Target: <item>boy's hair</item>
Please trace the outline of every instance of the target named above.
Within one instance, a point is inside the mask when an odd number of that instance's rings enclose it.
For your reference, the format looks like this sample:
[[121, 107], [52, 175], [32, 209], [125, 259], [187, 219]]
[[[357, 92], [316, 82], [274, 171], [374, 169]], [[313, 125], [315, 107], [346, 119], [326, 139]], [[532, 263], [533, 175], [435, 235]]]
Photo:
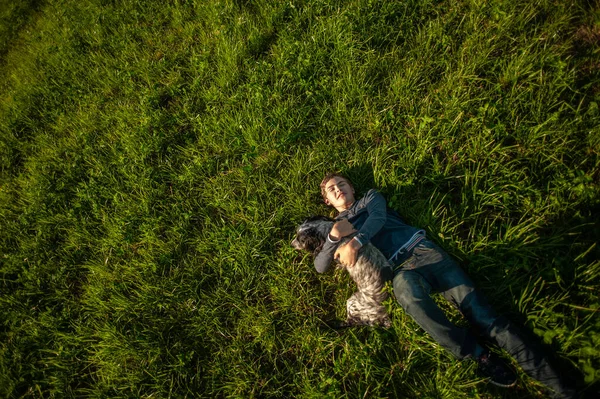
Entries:
[[326, 199], [326, 194], [325, 187], [328, 182], [332, 179], [336, 177], [338, 177], [343, 178], [354, 190], [354, 188], [350, 180], [345, 176], [340, 173], [334, 172], [329, 172], [331, 173], [327, 173], [320, 184], [321, 194], [324, 200]]

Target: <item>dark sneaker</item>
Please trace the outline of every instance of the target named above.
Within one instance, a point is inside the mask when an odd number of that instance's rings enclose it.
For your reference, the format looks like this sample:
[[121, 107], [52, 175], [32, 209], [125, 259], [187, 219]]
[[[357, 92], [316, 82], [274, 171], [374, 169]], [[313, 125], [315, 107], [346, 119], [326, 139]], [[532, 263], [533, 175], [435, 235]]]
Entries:
[[481, 375], [489, 378], [489, 382], [497, 386], [506, 388], [513, 387], [516, 383], [517, 380], [516, 375], [508, 366], [504, 361], [497, 357], [493, 356], [489, 353], [485, 353], [479, 357], [476, 361], [478, 365], [478, 370]]

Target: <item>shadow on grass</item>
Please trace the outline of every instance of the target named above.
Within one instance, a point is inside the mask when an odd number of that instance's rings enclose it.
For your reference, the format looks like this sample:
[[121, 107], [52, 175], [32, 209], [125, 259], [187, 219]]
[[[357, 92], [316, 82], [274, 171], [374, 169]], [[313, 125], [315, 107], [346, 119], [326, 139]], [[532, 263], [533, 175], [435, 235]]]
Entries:
[[[550, 283], [543, 286], [546, 295], [557, 295], [569, 291], [569, 301], [584, 303], [588, 298], [577, 287], [577, 249], [582, 253], [587, 251], [584, 257], [588, 259], [600, 259], [600, 249], [592, 245], [600, 240], [600, 229], [595, 220], [594, 215], [600, 213], [600, 202], [595, 196], [574, 205], [568, 205], [552, 220], [547, 220], [544, 225], [535, 229], [540, 241], [550, 243], [536, 246], [536, 242], [522, 245], [518, 248], [527, 251], [528, 258], [521, 258], [510, 249], [514, 242], [496, 242], [488, 249], [479, 250], [476, 254], [463, 252], [456, 247], [452, 248], [437, 239], [433, 233], [441, 230], [441, 221], [435, 219], [433, 205], [428, 201], [436, 192], [442, 195], [452, 193], [443, 191], [444, 187], [426, 179], [403, 187], [377, 187], [373, 171], [369, 165], [356, 165], [340, 171], [352, 181], [359, 198], [372, 187], [381, 190], [385, 198], [411, 198], [410, 202], [419, 204], [420, 212], [430, 213], [424, 218], [434, 223], [429, 228], [430, 238], [450, 253], [458, 251], [457, 255], [463, 259], [462, 265], [468, 270], [469, 263], [473, 266], [470, 276], [483, 293], [490, 297], [493, 307], [499, 309], [501, 314], [507, 314], [520, 329], [524, 338], [547, 355], [550, 361], [570, 385], [581, 388], [583, 397], [593, 397], [598, 391], [598, 381], [585, 386], [583, 373], [569, 361], [557, 355], [561, 349], [555, 339], [549, 344], [523, 326], [528, 325], [528, 317], [520, 312], [515, 301], [508, 303], [504, 300], [507, 295], [517, 299], [527, 295], [528, 283], [539, 279]], [[567, 314], [573, 311], [567, 304], [558, 303], [556, 308], [547, 311]], [[528, 273], [515, 273], [505, 277], [504, 267], [524, 269]], [[487, 259], [505, 266], [501, 267], [486, 268], [484, 263]], [[389, 345], [397, 345], [397, 337], [388, 337]], [[474, 226], [460, 226], [467, 230]], [[468, 240], [470, 235], [466, 234], [463, 240]], [[475, 336], [481, 337], [474, 329]], [[482, 276], [482, 265], [485, 272]], [[446, 187], [449, 191], [454, 188]], [[573, 249], [576, 241], [577, 248]], [[529, 281], [524, 278], [530, 276]]]
[[39, 10], [42, 4], [42, 0], [23, 0], [19, 2], [15, 2], [12, 9], [5, 18], [0, 19], [0, 26], [6, 27], [6, 30], [0, 31], [0, 60], [5, 60], [8, 52], [13, 45], [21, 30], [30, 22], [32, 18]]

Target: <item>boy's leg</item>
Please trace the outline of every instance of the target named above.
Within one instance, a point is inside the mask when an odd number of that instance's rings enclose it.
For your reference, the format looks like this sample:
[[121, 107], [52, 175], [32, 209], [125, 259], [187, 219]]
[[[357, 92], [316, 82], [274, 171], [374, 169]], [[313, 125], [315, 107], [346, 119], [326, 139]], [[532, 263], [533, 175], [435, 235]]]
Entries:
[[534, 342], [526, 337], [516, 326], [503, 316], [498, 316], [494, 322], [485, 329], [484, 326], [480, 326], [482, 333], [496, 342], [498, 346], [504, 349], [517, 361], [520, 366], [527, 374], [540, 382], [555, 392], [557, 398], [570, 398], [575, 396], [575, 390], [565, 380], [549, 362], [544, 350], [540, 344]]
[[[440, 284], [443, 280], [438, 279], [437, 275], [443, 275], [444, 271], [453, 269], [454, 261], [446, 254], [429, 241], [423, 241], [415, 247], [410, 258], [405, 261], [393, 280], [394, 292], [398, 301], [423, 329], [429, 333], [436, 341], [460, 359], [467, 357], [473, 357], [477, 362], [480, 373], [490, 378], [490, 382], [498, 386], [509, 387], [516, 383], [516, 375], [500, 360], [490, 356], [486, 349], [479, 345], [473, 335], [466, 329], [457, 327], [451, 323], [429, 295], [432, 289], [440, 291]], [[454, 276], [457, 287], [466, 285], [460, 279], [468, 277], [464, 274]]]
[[477, 342], [468, 330], [455, 326], [449, 321], [444, 313], [430, 297], [431, 287], [425, 278], [414, 270], [400, 270], [393, 279], [393, 288], [396, 299], [406, 312], [428, 333], [442, 346], [452, 353], [456, 357], [460, 359], [469, 356], [477, 357], [485, 351]]
[[573, 393], [571, 389], [565, 386], [555, 369], [550, 365], [541, 347], [525, 339], [521, 331], [504, 317], [497, 314], [488, 303], [479, 290], [475, 289], [473, 282], [454, 260], [442, 250], [438, 249], [445, 260], [445, 267], [438, 270], [434, 277], [434, 285], [441, 291], [445, 298], [457, 306], [462, 313], [473, 325], [477, 326], [482, 335], [492, 340], [500, 347], [506, 350], [519, 364], [526, 373], [558, 393], [560, 397], [571, 397]]

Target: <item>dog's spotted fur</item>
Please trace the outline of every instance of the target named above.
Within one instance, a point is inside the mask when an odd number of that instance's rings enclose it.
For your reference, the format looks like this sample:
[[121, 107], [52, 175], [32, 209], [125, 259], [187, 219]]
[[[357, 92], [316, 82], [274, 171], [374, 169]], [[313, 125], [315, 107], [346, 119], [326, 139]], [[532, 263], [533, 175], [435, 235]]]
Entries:
[[[347, 317], [346, 326], [361, 325], [377, 325], [388, 327], [392, 324], [382, 302], [388, 297], [384, 289], [385, 282], [384, 273], [384, 268], [391, 268], [390, 264], [381, 252], [371, 244], [367, 243], [360, 249], [356, 263], [353, 267], [348, 267], [336, 261], [338, 267], [347, 270], [359, 289], [347, 301]], [[310, 251], [315, 256], [321, 251], [326, 239], [334, 224], [333, 220], [325, 217], [317, 216], [308, 219], [297, 228], [296, 235], [291, 245], [296, 249]], [[344, 245], [352, 238], [344, 237], [340, 245]]]

